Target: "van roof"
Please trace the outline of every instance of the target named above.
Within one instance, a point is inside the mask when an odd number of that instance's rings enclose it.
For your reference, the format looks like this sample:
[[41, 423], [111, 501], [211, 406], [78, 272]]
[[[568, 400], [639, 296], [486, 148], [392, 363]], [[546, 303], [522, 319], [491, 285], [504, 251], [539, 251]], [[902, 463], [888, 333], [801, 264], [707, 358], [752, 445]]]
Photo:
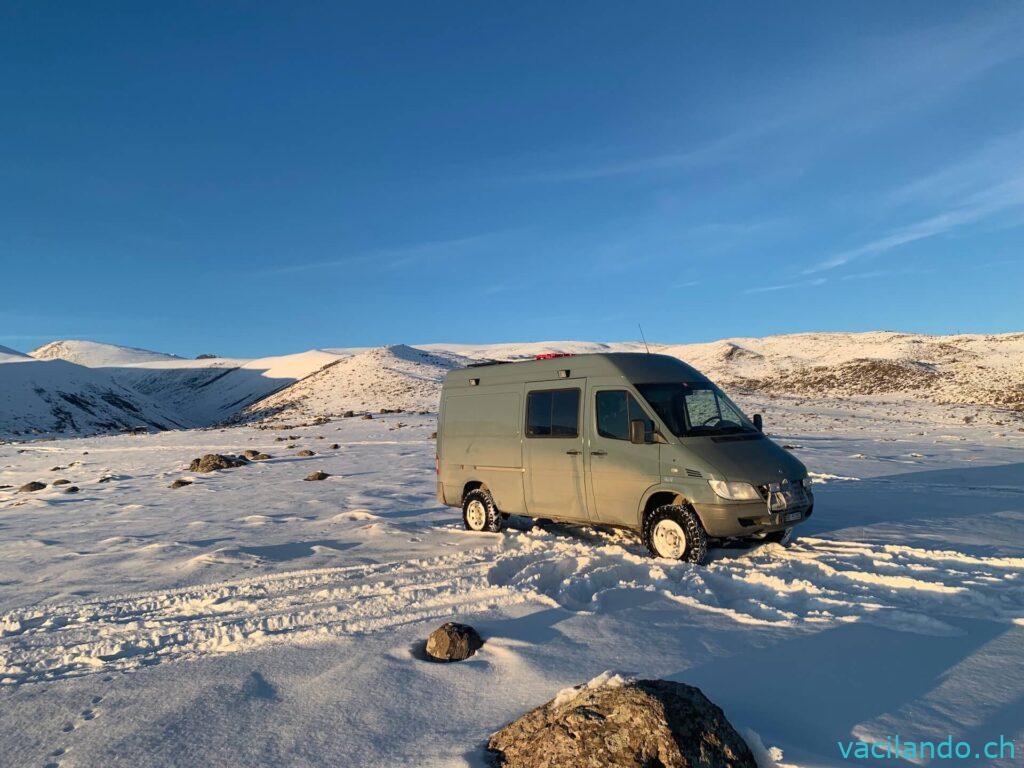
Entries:
[[[694, 368], [675, 357], [659, 354], [617, 352], [570, 355], [531, 360], [487, 363], [453, 370], [446, 375], [445, 388], [469, 386], [470, 379], [479, 379], [479, 385], [507, 384], [587, 377], [621, 377], [628, 381], [638, 383], [677, 381], [694, 382], [707, 382], [707, 378]], [[567, 376], [558, 372], [569, 370]]]

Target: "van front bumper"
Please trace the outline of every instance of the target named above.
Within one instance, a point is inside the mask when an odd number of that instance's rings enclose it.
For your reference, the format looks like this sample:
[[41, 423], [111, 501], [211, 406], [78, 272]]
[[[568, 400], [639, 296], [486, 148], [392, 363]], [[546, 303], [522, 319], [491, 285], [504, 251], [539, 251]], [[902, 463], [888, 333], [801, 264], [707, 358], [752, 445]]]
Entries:
[[728, 538], [749, 536], [792, 528], [807, 519], [813, 513], [813, 501], [806, 505], [790, 507], [775, 511], [769, 511], [765, 502], [756, 501], [748, 503], [716, 504], [692, 504], [709, 537]]

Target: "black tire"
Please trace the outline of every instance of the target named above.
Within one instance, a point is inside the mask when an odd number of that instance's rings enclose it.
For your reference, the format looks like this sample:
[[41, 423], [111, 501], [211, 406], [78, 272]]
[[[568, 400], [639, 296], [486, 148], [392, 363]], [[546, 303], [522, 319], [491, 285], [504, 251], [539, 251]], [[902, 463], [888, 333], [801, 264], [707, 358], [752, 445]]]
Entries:
[[[463, 501], [463, 520], [465, 528], [472, 531], [497, 533], [501, 531], [505, 519], [497, 508], [489, 491], [483, 488], [478, 488], [467, 493]], [[482, 527], [476, 527], [471, 524], [468, 512], [473, 502], [479, 502], [484, 508], [483, 522]]]
[[696, 513], [689, 506], [673, 505], [664, 505], [653, 510], [645, 517], [642, 532], [643, 541], [653, 556], [661, 557], [654, 545], [653, 534], [658, 523], [664, 520], [671, 520], [677, 523], [682, 529], [686, 538], [686, 547], [679, 560], [697, 565], [704, 563], [707, 557], [708, 537]]
[[785, 529], [780, 531], [768, 532], [764, 534], [761, 540], [765, 542], [783, 544], [788, 542], [792, 529]]

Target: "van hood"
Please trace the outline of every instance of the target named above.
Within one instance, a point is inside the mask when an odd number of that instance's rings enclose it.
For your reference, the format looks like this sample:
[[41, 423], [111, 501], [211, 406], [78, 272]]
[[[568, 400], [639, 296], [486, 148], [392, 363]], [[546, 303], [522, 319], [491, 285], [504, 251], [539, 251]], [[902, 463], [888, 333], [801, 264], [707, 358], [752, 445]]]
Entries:
[[755, 439], [740, 439], [701, 437], [684, 439], [685, 447], [704, 460], [727, 480], [747, 482], [756, 485], [779, 481], [783, 479], [794, 480], [802, 478], [807, 475], [806, 467], [794, 456], [767, 437], [760, 436]]

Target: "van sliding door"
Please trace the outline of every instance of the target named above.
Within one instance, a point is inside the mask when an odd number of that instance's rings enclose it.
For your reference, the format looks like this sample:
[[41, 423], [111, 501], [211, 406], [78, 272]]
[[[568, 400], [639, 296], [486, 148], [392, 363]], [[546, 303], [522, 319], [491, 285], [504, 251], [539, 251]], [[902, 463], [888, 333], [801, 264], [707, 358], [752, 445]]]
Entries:
[[584, 480], [582, 412], [586, 380], [565, 380], [557, 382], [545, 382], [526, 385], [525, 426], [523, 445], [524, 468], [524, 486], [528, 515], [578, 521], [588, 521]]

